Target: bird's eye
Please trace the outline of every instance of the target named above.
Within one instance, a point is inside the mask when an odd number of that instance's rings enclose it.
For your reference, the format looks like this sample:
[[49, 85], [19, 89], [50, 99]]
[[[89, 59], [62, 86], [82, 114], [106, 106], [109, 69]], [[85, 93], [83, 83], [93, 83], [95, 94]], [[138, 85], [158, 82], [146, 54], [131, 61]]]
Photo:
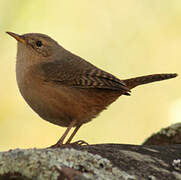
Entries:
[[41, 47], [43, 45], [41, 41], [36, 41], [36, 45], [37, 47]]

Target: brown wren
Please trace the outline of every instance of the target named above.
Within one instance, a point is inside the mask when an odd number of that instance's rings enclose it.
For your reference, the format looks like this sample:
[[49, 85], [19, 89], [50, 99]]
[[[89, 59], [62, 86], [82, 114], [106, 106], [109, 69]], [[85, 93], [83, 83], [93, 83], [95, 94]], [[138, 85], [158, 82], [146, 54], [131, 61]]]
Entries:
[[61, 46], [54, 40], [47, 35], [36, 33], [31, 33], [20, 35], [10, 32], [6, 32], [18, 41], [18, 45], [16, 67], [16, 74], [18, 86], [21, 93], [25, 100], [34, 111], [43, 119], [59, 126], [67, 127], [67, 129], [59, 140], [54, 146], [55, 147], [62, 145], [71, 128], [76, 127], [65, 144], [69, 144], [80, 127], [94, 118], [109, 105], [122, 95], [130, 95], [130, 90], [136, 86], [157, 81], [173, 78], [177, 76], [177, 73], [169, 74], [156, 74], [121, 80], [115, 77], [115, 76], [100, 69], [78, 56], [68, 51]]

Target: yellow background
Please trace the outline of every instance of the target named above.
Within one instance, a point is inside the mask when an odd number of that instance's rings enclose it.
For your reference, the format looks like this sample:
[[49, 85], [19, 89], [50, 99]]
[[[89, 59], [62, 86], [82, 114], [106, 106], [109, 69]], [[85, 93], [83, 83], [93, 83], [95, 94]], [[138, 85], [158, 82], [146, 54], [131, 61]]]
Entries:
[[[39, 116], [30, 109], [21, 96], [18, 90], [15, 77], [16, 41], [6, 34], [5, 31], [10, 31], [21, 34], [32, 32], [46, 33], [56, 40], [67, 49], [77, 54], [97, 66], [123, 79], [147, 74], [158, 73], [176, 72], [181, 74], [181, 0], [132, 0], [128, 1], [122, 0], [75, 0], [34, 0], [30, 1], [20, 0], [0, 0], [0, 151], [12, 148], [46, 147], [55, 143], [64, 132], [65, 128], [59, 127], [42, 120]], [[132, 92], [131, 97], [122, 96], [97, 118], [91, 122], [83, 126], [77, 134], [74, 140], [82, 139], [90, 143], [115, 143], [140, 144], [149, 136], [160, 129], [180, 120], [181, 116], [181, 84], [180, 77], [174, 79], [155, 83], [136, 88]]]

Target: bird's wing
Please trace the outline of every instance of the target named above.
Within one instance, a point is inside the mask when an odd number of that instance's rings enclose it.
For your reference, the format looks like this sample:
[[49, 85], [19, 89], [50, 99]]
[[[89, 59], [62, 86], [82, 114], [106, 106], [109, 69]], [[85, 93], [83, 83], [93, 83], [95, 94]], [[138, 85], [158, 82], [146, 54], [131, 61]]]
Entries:
[[66, 63], [62, 63], [59, 61], [53, 61], [55, 62], [52, 62], [42, 63], [41, 66], [42, 71], [43, 69], [44, 77], [46, 77], [45, 81], [49, 81], [53, 82], [57, 84], [65, 85], [77, 88], [96, 88], [105, 89], [116, 90], [120, 91], [129, 92], [130, 90], [123, 81], [120, 80], [114, 76], [100, 69], [85, 61], [82, 61], [78, 64]]
[[98, 88], [114, 90], [119, 90], [130, 91], [124, 82], [120, 80], [114, 76], [106, 72], [101, 70], [102, 69], [95, 68], [97, 69], [90, 69], [82, 73], [76, 78], [70, 83], [72, 83], [71, 85], [75, 87], [86, 88]]

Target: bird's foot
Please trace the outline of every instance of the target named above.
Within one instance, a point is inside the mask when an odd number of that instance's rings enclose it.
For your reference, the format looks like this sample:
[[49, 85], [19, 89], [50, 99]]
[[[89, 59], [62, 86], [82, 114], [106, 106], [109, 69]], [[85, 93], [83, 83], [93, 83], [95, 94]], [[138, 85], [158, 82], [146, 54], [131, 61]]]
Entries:
[[46, 148], [58, 148], [63, 147], [64, 144], [57, 144], [57, 143], [49, 147]]
[[88, 143], [82, 140], [78, 140], [80, 141], [76, 141], [71, 143], [67, 143], [64, 145], [80, 145], [78, 146], [90, 145]]
[[80, 141], [76, 141], [71, 143], [64, 143], [66, 144], [61, 143], [57, 143], [47, 148], [60, 148], [64, 147], [62, 148], [67, 147], [79, 146], [90, 145], [88, 143], [82, 140], [78, 140]]

